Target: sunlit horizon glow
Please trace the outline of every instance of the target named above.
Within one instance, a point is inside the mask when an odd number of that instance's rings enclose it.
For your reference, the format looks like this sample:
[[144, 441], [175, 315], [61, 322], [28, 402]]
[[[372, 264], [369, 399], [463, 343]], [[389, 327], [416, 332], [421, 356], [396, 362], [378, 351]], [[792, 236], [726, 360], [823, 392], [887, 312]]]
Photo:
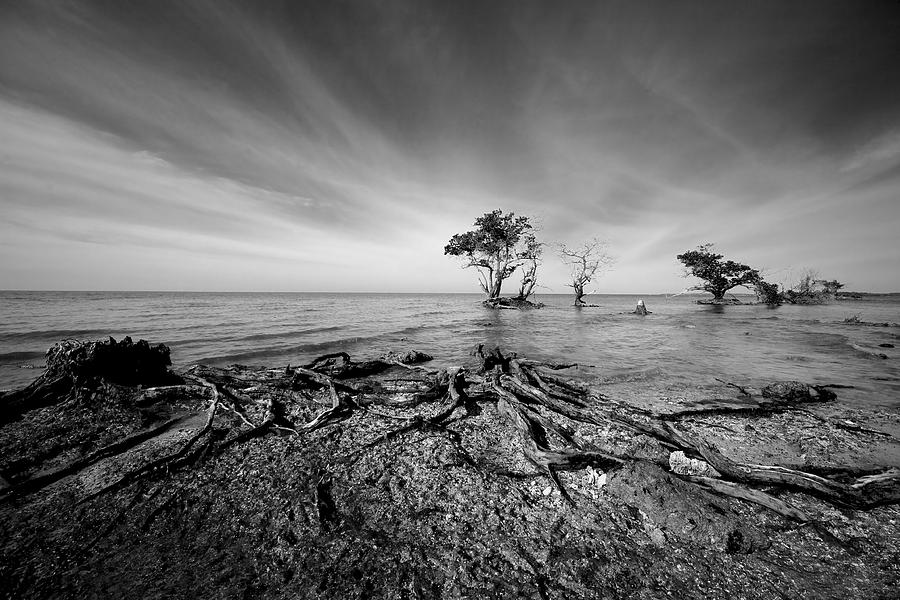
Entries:
[[533, 217], [547, 246], [539, 293], [566, 293], [566, 271], [551, 243], [580, 244], [594, 237], [606, 239], [617, 264], [592, 287], [599, 293], [674, 293], [688, 286], [675, 255], [709, 241], [728, 257], [764, 270], [772, 281], [786, 282], [807, 267], [854, 290], [900, 291], [900, 37], [900, 7], [895, 3], [813, 2], [693, 3], [565, 2], [396, 2], [234, 3], [206, 2], [6, 2], [0, 16], [0, 289], [95, 290], [478, 292], [476, 274], [442, 252], [451, 235], [470, 229], [476, 217], [497, 208]]

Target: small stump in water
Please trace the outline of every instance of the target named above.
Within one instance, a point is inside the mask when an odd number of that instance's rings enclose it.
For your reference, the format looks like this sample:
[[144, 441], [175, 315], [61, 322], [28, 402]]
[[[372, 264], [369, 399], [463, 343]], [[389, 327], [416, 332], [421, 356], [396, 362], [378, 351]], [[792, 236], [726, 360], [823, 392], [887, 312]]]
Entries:
[[652, 314], [651, 311], [648, 311], [642, 299], [639, 299], [635, 308], [634, 313], [638, 315], [645, 316], [649, 314]]

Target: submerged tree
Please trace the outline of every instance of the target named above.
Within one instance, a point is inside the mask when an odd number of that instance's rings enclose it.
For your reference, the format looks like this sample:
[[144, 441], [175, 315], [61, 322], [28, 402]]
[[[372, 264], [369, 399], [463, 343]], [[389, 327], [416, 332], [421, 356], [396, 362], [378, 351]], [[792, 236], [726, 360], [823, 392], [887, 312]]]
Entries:
[[579, 247], [571, 248], [564, 244], [559, 245], [559, 254], [565, 264], [570, 267], [571, 281], [567, 286], [573, 288], [575, 297], [574, 306], [584, 306], [585, 287], [589, 284], [598, 273], [611, 265], [615, 261], [606, 251], [607, 243], [595, 238]]
[[758, 301], [773, 306], [781, 305], [783, 303], [784, 299], [783, 295], [779, 288], [778, 284], [767, 282], [760, 278], [755, 284], [754, 288], [756, 292]]
[[[533, 228], [527, 216], [516, 216], [513, 212], [505, 213], [498, 209], [477, 218], [474, 223], [475, 229], [467, 232], [453, 235], [444, 250], [444, 254], [464, 258], [464, 268], [473, 267], [478, 270], [480, 285], [489, 300], [499, 299], [503, 281], [511, 276], [519, 266], [527, 263], [535, 268], [530, 278], [535, 281], [540, 248], [531, 232]], [[535, 285], [524, 280], [520, 295], [526, 291], [529, 295]]]
[[724, 256], [713, 251], [713, 244], [702, 244], [697, 249], [688, 251], [676, 257], [686, 266], [685, 276], [693, 276], [703, 280], [702, 284], [695, 286], [689, 289], [706, 291], [712, 293], [715, 301], [722, 301], [726, 292], [738, 286], [748, 287], [757, 283], [760, 279], [759, 271], [746, 265], [730, 260], [723, 260]]
[[836, 280], [830, 281], [818, 278], [818, 272], [812, 269], [806, 269], [799, 280], [790, 288], [784, 291], [782, 295], [784, 301], [794, 304], [820, 304], [832, 300], [844, 285]]

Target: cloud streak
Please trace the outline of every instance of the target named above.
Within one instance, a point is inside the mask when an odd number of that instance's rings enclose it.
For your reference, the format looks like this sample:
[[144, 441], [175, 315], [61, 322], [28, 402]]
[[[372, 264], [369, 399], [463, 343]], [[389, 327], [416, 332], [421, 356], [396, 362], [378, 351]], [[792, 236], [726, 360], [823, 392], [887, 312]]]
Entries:
[[[469, 227], [476, 216], [497, 207], [539, 217], [545, 238], [573, 243], [603, 235], [621, 260], [605, 281], [611, 291], [665, 291], [682, 287], [674, 254], [708, 240], [745, 262], [782, 266], [802, 260], [855, 288], [900, 289], [900, 278], [870, 258], [900, 259], [896, 236], [898, 223], [900, 82], [890, 74], [899, 45], [892, 34], [900, 20], [891, 6], [762, 2], [746, 6], [574, 2], [562, 7], [540, 2], [245, 3], [199, 2], [138, 3], [36, 2], [4, 7], [0, 21], [0, 137], [1, 278], [7, 288], [75, 288], [474, 291], [474, 282], [440, 251], [451, 234]], [[548, 259], [545, 282], [563, 292], [564, 268]]]

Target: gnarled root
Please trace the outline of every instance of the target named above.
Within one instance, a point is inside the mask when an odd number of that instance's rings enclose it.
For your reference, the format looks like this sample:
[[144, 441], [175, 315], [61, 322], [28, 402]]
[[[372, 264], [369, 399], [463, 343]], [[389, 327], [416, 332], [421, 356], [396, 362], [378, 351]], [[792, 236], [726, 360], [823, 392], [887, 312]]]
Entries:
[[[520, 436], [525, 458], [552, 481], [565, 501], [576, 502], [560, 477], [560, 472], [591, 468], [606, 472], [651, 459], [644, 456], [612, 453], [584, 441], [575, 430], [617, 429], [654, 440], [661, 447], [704, 462], [718, 473], [718, 477], [676, 472], [672, 475], [705, 491], [757, 504], [791, 521], [812, 526], [827, 540], [830, 534], [809, 515], [770, 493], [781, 488], [806, 493], [841, 507], [863, 509], [900, 502], [900, 470], [867, 471], [835, 477], [772, 465], [746, 464], [725, 456], [720, 450], [676, 426], [681, 419], [699, 412], [660, 415], [610, 399], [583, 383], [561, 373], [572, 365], [545, 364], [480, 346], [474, 352], [482, 364], [477, 375], [460, 368], [438, 372], [398, 365], [394, 357], [355, 364], [346, 353], [329, 354], [303, 366], [274, 371], [194, 368], [183, 376], [195, 385], [174, 386], [146, 392], [145, 399], [196, 396], [202, 389], [207, 403], [205, 422], [180, 446], [129, 471], [82, 499], [81, 503], [127, 487], [136, 482], [187, 467], [254, 438], [268, 435], [311, 436], [326, 428], [341, 427], [350, 418], [398, 419], [403, 423], [358, 446], [351, 456], [335, 459], [350, 464], [375, 447], [415, 431], [445, 435], [463, 460], [483, 475], [495, 471], [483, 468], [467, 449], [458, 423], [481, 412], [478, 402], [496, 402], [497, 414]], [[107, 445], [60, 468], [7, 487], [5, 498], [27, 495], [121, 453], [134, 451], [184, 421], [181, 414]], [[331, 480], [323, 473], [315, 490], [323, 531], [333, 524]], [[735, 410], [728, 414], [758, 416], [763, 413], [794, 409], [803, 398], [772, 396], [754, 412]], [[402, 379], [384, 379], [391, 369], [404, 373]], [[819, 396], [815, 400], [829, 399], [821, 388], [810, 388]], [[430, 405], [430, 412], [408, 413], [424, 404]], [[317, 402], [328, 407], [311, 410], [309, 404]], [[669, 468], [665, 460], [653, 458], [658, 466]], [[394, 412], [378, 413], [378, 405]], [[733, 386], [748, 397], [747, 389]], [[150, 520], [163, 509], [158, 506]]]

